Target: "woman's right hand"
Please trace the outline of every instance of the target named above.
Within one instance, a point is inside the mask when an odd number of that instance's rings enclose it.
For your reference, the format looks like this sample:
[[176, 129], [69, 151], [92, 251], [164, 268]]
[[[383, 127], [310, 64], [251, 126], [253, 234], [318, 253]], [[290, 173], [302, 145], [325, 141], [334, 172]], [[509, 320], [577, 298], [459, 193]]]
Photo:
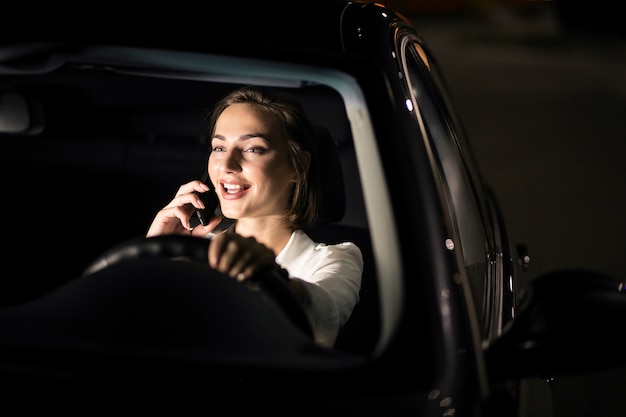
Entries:
[[201, 209], [205, 208], [203, 203], [199, 196], [195, 192], [203, 193], [209, 190], [209, 186], [198, 180], [194, 180], [180, 186], [174, 198], [163, 208], [157, 213], [151, 224], [146, 236], [148, 237], [169, 234], [178, 234], [185, 235], [204, 236], [213, 230], [220, 223], [221, 217], [213, 217], [206, 226], [199, 225], [191, 229], [190, 219], [196, 208]]

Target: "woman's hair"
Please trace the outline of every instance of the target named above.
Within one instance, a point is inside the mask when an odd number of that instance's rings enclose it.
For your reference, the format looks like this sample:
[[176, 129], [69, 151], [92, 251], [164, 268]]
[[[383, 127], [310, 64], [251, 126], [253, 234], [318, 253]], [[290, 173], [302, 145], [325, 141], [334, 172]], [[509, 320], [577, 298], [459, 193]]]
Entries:
[[[297, 180], [290, 196], [287, 218], [291, 227], [295, 229], [303, 229], [309, 227], [317, 220], [318, 214], [320, 187], [319, 183], [318, 160], [312, 127], [300, 104], [290, 96], [272, 89], [248, 86], [233, 91], [217, 102], [209, 118], [208, 132], [212, 138], [217, 120], [223, 111], [232, 104], [244, 103], [256, 105], [276, 116], [282, 126], [284, 137], [286, 138], [289, 152], [288, 158], [297, 176]], [[307, 151], [310, 155], [310, 162], [307, 170]]]

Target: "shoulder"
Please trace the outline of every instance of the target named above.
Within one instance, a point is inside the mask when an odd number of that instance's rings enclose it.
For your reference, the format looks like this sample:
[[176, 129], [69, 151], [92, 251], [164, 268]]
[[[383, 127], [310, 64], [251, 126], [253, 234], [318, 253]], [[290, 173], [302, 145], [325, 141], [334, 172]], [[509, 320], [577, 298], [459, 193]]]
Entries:
[[353, 242], [347, 241], [330, 244], [323, 242], [319, 242], [312, 240], [310, 236], [303, 230], [297, 230], [293, 232], [292, 239], [294, 242], [294, 246], [298, 246], [302, 249], [308, 248], [310, 250], [318, 252], [331, 252], [335, 251], [361, 254], [360, 248]]
[[321, 243], [315, 243], [315, 251], [319, 253], [323, 256], [326, 256], [331, 258], [335, 257], [339, 257], [343, 258], [348, 257], [352, 258], [357, 259], [362, 263], [362, 254], [360, 248], [356, 244], [352, 242], [347, 241], [333, 244]]
[[303, 230], [295, 230], [288, 244], [279, 257], [286, 259], [297, 259], [301, 262], [311, 261], [314, 260], [318, 262], [325, 260], [326, 262], [341, 261], [349, 261], [361, 266], [363, 262], [361, 250], [355, 243], [347, 241], [333, 244], [329, 244], [322, 242], [314, 242]]

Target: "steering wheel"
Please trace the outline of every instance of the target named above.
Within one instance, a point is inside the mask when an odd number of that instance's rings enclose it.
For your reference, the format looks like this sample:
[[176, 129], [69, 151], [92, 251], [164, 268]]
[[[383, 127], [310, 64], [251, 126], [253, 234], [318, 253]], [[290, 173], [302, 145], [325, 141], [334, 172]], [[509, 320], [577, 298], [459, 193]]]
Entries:
[[[182, 259], [201, 263], [208, 266], [208, 249], [211, 239], [185, 235], [159, 235], [161, 236], [135, 238], [124, 242], [104, 252], [89, 265], [83, 273], [83, 278], [116, 264], [127, 261], [149, 258], [159, 258]], [[307, 316], [288, 285], [283, 275], [276, 268], [268, 268], [258, 272], [251, 280], [251, 283], [272, 299], [284, 312], [291, 321], [311, 338], [313, 333]], [[247, 290], [248, 286], [242, 283], [241, 287], [243, 291]], [[226, 279], [233, 279], [224, 274], [223, 274]]]

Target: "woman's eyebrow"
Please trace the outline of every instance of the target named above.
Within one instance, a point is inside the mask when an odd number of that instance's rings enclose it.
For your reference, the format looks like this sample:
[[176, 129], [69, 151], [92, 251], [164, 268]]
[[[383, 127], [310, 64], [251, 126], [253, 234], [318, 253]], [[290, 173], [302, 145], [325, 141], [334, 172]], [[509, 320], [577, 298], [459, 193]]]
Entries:
[[265, 140], [269, 142], [271, 142], [267, 134], [261, 133], [251, 133], [244, 135], [240, 136], [240, 139], [244, 140], [249, 139], [256, 138], [260, 138]]
[[[247, 140], [255, 138], [260, 138], [267, 141], [268, 142], [273, 142], [269, 138], [267, 134], [261, 133], [247, 133], [249, 134], [240, 135], [239, 140]], [[219, 134], [214, 134], [212, 138], [222, 140], [226, 140], [226, 139], [223, 135]]]

